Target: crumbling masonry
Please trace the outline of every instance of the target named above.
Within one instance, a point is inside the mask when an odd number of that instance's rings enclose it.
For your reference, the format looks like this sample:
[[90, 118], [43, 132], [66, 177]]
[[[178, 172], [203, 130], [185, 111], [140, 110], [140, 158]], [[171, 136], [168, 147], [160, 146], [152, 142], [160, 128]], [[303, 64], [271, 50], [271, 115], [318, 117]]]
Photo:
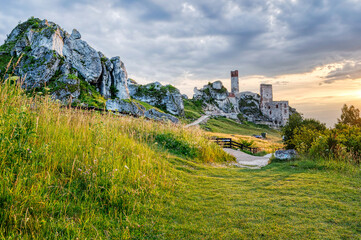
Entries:
[[260, 109], [262, 113], [266, 116], [270, 118], [275, 126], [284, 126], [287, 122], [289, 118], [289, 102], [287, 101], [273, 101], [273, 96], [272, 85], [270, 84], [261, 84], [260, 87]]
[[[280, 126], [284, 126], [287, 122], [289, 118], [289, 105], [288, 101], [273, 101], [273, 92], [271, 84], [260, 84], [260, 103], [259, 107], [263, 115], [269, 118], [273, 126], [279, 127]], [[231, 71], [231, 92], [228, 97], [234, 97], [238, 95], [239, 91], [239, 83], [238, 70], [234, 70], [236, 71]]]

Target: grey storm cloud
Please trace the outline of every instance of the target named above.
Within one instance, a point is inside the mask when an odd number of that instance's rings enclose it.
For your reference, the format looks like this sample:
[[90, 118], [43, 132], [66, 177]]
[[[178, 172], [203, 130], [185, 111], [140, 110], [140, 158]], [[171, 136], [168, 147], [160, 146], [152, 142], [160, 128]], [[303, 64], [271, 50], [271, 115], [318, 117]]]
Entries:
[[[100, 1], [80, 0], [51, 1], [39, 0], [0, 0], [0, 41], [3, 41], [20, 20], [23, 21], [32, 16], [44, 18], [57, 23], [69, 32], [76, 27], [88, 43], [109, 56], [119, 55], [125, 63], [130, 75], [145, 79], [175, 84], [186, 74], [193, 80], [211, 80], [228, 77], [230, 69], [239, 69], [241, 76], [258, 74], [271, 77], [282, 74], [305, 72], [323, 64], [357, 58], [361, 51], [361, 0], [302, 0], [272, 0], [203, 0], [193, 1], [171, 0], [106, 0]], [[332, 81], [339, 77], [335, 74], [324, 81]]]
[[340, 67], [335, 70], [331, 71], [325, 78], [326, 79], [322, 82], [324, 83], [329, 84], [336, 82], [335, 81], [360, 79], [361, 77], [361, 62], [349, 62]]

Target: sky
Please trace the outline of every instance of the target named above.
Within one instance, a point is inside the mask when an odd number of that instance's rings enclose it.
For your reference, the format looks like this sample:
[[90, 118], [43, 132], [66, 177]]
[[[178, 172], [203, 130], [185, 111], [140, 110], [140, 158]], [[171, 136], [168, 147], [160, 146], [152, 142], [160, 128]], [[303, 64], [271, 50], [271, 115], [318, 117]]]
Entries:
[[109, 57], [120, 56], [126, 67], [129, 76], [142, 84], [158, 81], [164, 84], [171, 84], [180, 89], [182, 93], [192, 97], [194, 87], [200, 87], [209, 82], [220, 80], [230, 90], [230, 71], [238, 69], [240, 77], [240, 91], [248, 91], [259, 92], [259, 84], [264, 83], [273, 84], [274, 100], [286, 100], [307, 118], [315, 118], [332, 126], [340, 115], [343, 104], [353, 105], [361, 109], [361, 0], [199, 0], [195, 1], [173, 0], [104, 0], [100, 1], [80, 0], [0, 0], [0, 45], [17, 24], [26, 20], [32, 16], [55, 22], [68, 32], [75, 28], [82, 34], [82, 39], [86, 41], [94, 48]]

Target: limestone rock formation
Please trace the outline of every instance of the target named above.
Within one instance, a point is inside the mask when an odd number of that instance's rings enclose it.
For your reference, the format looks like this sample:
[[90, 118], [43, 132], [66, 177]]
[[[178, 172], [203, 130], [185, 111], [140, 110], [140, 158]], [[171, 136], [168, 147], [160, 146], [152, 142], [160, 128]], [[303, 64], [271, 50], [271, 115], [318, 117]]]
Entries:
[[209, 83], [200, 89], [195, 88], [193, 97], [195, 100], [199, 100], [203, 101], [204, 110], [208, 115], [219, 116], [224, 116], [232, 119], [244, 121], [244, 120], [257, 123], [265, 123], [271, 120], [261, 112], [260, 107], [260, 95], [252, 92], [230, 93], [227, 90], [223, 85], [221, 81], [215, 81], [217, 82]]
[[130, 114], [136, 116], [144, 116], [144, 114], [146, 110], [143, 106], [134, 102], [128, 100], [118, 99], [111, 99], [106, 102], [106, 107], [108, 110], [117, 111], [121, 113], [125, 113]]
[[180, 116], [184, 116], [184, 108], [182, 96], [179, 90], [171, 85], [164, 86], [158, 82], [152, 83], [145, 85], [140, 85], [132, 80], [128, 80], [128, 87], [130, 96], [133, 98], [159, 108], [168, 112], [174, 115]]
[[179, 123], [179, 119], [169, 114], [163, 113], [155, 109], [151, 109], [147, 111], [146, 111], [144, 115], [146, 117], [152, 119], [166, 121], [170, 121], [174, 123]]
[[[238, 113], [238, 108], [237, 103], [231, 98], [229, 98], [229, 93], [223, 85], [221, 81], [216, 81], [216, 82], [205, 85], [200, 89], [194, 88], [194, 94], [193, 98], [196, 100], [201, 100], [205, 102], [207, 107], [206, 111], [207, 111], [211, 114], [222, 115], [221, 112], [232, 114], [230, 113]], [[237, 116], [233, 114], [232, 116]]]
[[266, 122], [270, 120], [267, 117], [263, 115], [260, 109], [260, 95], [255, 93], [249, 92], [242, 92], [238, 94], [237, 95], [237, 100], [240, 113], [245, 117], [247, 121], [254, 122]]
[[178, 123], [179, 119], [169, 114], [163, 113], [155, 109], [146, 110], [146, 108], [140, 104], [132, 101], [130, 100], [118, 99], [114, 99], [116, 100], [109, 100], [106, 102], [106, 106], [108, 110], [117, 111], [121, 113], [125, 113], [140, 117], [141, 116], [143, 116], [150, 119], [166, 121], [170, 121], [174, 123]]
[[213, 83], [209, 83], [202, 88], [198, 90], [196, 87], [194, 90], [194, 99], [201, 99], [210, 102], [219, 101], [223, 101], [227, 99], [229, 95], [229, 93], [225, 87], [223, 85], [221, 81], [217, 81], [212, 84]]
[[[55, 99], [60, 100], [64, 103], [85, 107], [89, 106], [114, 110], [136, 116], [144, 116], [151, 119], [164, 120], [169, 120], [173, 122], [178, 122], [177, 118], [169, 114], [153, 109], [146, 108], [140, 103], [130, 100], [130, 96], [172, 114], [182, 116], [184, 112], [183, 100], [179, 90], [169, 85], [163, 87], [160, 83], [149, 84], [145, 86], [138, 85], [135, 81], [129, 79], [125, 66], [120, 57], [107, 58], [104, 54], [93, 49], [86, 41], [82, 40], [81, 34], [75, 28], [70, 35], [57, 24], [36, 18], [31, 18], [15, 27], [6, 40], [4, 45], [0, 46], [0, 57], [9, 60], [13, 57], [19, 62], [18, 67], [14, 70], [16, 74], [24, 79], [24, 89], [39, 92], [46, 91]], [[4, 71], [7, 66], [0, 65], [0, 71]]]
[[[81, 35], [75, 28], [70, 35], [56, 24], [48, 21], [35, 18], [30, 18], [25, 22], [18, 25], [10, 34], [1, 48], [3, 54], [13, 56], [17, 59], [20, 59], [18, 67], [14, 72], [18, 75], [25, 78], [24, 84], [27, 89], [50, 87], [52, 96], [63, 101], [67, 101], [70, 97], [73, 102], [82, 102], [83, 105], [94, 104], [105, 105], [105, 100], [112, 97], [122, 99], [129, 99], [129, 95], [127, 87], [127, 73], [123, 62], [117, 57], [109, 59], [102, 53], [98, 52], [81, 39]], [[102, 95], [103, 101], [97, 96]]]
[[65, 57], [66, 61], [70, 63], [82, 76], [86, 81], [92, 84], [96, 84], [101, 76], [102, 70], [101, 60], [99, 55], [97, 51], [90, 47], [86, 42], [82, 40], [79, 32], [74, 29], [71, 35], [65, 34], [65, 38], [58, 40], [60, 41], [64, 41], [64, 45], [62, 49], [63, 56]]

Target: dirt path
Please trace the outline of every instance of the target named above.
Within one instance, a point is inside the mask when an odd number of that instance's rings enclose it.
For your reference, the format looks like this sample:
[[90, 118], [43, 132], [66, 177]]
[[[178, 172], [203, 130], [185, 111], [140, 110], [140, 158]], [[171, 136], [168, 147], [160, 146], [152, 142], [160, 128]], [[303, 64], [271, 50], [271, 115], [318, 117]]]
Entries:
[[203, 122], [207, 120], [210, 116], [208, 115], [204, 115], [195, 121], [187, 125], [186, 126], [186, 127], [190, 127], [193, 126], [198, 125]]
[[241, 151], [226, 148], [223, 150], [237, 158], [236, 159], [237, 163], [234, 165], [241, 167], [253, 169], [260, 169], [260, 168], [265, 166], [268, 165], [270, 157], [272, 156], [272, 154], [268, 154], [262, 157], [254, 156], [247, 154]]

